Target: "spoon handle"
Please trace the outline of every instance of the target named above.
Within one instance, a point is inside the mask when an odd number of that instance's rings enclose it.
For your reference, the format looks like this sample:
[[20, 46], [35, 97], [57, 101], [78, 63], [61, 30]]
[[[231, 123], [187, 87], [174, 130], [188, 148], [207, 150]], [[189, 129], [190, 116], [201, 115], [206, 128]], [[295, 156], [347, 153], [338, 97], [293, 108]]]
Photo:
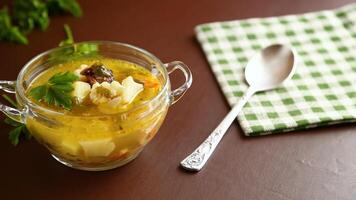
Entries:
[[203, 167], [212, 154], [218, 144], [232, 123], [249, 99], [256, 91], [250, 87], [246, 92], [239, 102], [235, 105], [225, 117], [222, 121], [208, 137], [204, 142], [180, 163], [183, 168], [190, 171], [200, 171]]

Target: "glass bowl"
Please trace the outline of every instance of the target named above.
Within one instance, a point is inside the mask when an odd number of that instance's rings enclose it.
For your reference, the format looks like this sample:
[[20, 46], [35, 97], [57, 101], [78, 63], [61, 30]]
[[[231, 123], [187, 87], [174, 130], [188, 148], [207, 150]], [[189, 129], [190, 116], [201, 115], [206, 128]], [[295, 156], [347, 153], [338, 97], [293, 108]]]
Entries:
[[[37, 56], [27, 63], [20, 72], [16, 81], [0, 81], [0, 89], [10, 93], [15, 93], [19, 109], [0, 104], [0, 110], [12, 119], [25, 124], [33, 137], [41, 144], [47, 148], [55, 159], [65, 165], [73, 168], [91, 171], [99, 171], [111, 169], [124, 165], [137, 157], [144, 147], [156, 134], [165, 118], [169, 106], [178, 101], [192, 84], [192, 75], [188, 67], [180, 61], [176, 61], [164, 64], [156, 57], [143, 49], [122, 43], [105, 41], [90, 41], [57, 48], [47, 51]], [[90, 57], [94, 55], [123, 60], [140, 65], [150, 71], [162, 83], [162, 89], [155, 97], [148, 101], [138, 105], [127, 111], [114, 114], [100, 114], [93, 116], [72, 115], [68, 113], [50, 110], [31, 101], [24, 93], [34, 79], [43, 71], [66, 60]], [[172, 90], [168, 74], [179, 69], [185, 77], [185, 82], [176, 89]]]

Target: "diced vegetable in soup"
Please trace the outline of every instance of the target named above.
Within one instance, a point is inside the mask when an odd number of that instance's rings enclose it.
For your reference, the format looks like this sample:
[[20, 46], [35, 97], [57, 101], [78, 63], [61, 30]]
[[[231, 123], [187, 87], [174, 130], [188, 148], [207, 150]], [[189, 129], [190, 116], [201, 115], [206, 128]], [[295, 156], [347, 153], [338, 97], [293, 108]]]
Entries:
[[27, 91], [27, 95], [34, 103], [46, 108], [57, 112], [42, 111], [41, 115], [27, 118], [26, 123], [32, 135], [50, 149], [54, 155], [63, 160], [75, 161], [79, 165], [97, 167], [111, 162], [115, 163], [124, 162], [139, 153], [144, 145], [155, 135], [166, 114], [169, 102], [164, 98], [160, 99], [154, 104], [144, 104], [157, 96], [162, 89], [162, 81], [145, 68], [125, 61], [101, 57], [97, 58], [84, 59], [61, 63], [49, 68], [34, 79]]

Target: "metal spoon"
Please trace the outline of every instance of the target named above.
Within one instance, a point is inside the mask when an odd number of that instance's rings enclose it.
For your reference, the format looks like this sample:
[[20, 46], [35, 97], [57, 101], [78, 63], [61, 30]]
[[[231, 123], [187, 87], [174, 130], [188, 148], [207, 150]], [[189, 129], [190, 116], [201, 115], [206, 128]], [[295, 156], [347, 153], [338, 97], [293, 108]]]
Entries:
[[182, 161], [181, 162], [181, 166], [185, 169], [192, 171], [200, 171], [203, 167], [224, 135], [230, 126], [250, 97], [257, 92], [269, 90], [273, 89], [277, 87], [292, 76], [296, 67], [296, 60], [295, 55], [291, 49], [288, 46], [279, 44], [274, 44], [265, 48], [251, 59], [248, 63], [245, 69], [245, 80], [250, 86], [241, 99], [231, 110], [225, 117], [223, 120], [200, 146], [191, 154]]

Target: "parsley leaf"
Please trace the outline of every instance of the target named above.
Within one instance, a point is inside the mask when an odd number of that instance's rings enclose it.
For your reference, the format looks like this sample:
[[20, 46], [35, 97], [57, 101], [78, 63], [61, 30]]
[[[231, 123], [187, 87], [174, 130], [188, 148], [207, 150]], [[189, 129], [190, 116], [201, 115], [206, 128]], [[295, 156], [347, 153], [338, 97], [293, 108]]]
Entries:
[[15, 128], [9, 132], [9, 139], [14, 146], [16, 146], [19, 142], [19, 138], [22, 131], [22, 126], [20, 126]]
[[[17, 122], [10, 119], [11, 118], [7, 118], [5, 119], [5, 123], [6, 123], [10, 125], [16, 127], [10, 131], [9, 134], [9, 139], [11, 143], [15, 146], [18, 145], [21, 136], [26, 137], [24, 138], [28, 140], [31, 139], [31, 135], [28, 130], [25, 124], [21, 124]], [[14, 122], [19, 124], [20, 125], [15, 125], [9, 124]], [[6, 122], [8, 121], [13, 121], [11, 122]]]
[[64, 30], [66, 35], [66, 39], [62, 40], [59, 44], [59, 46], [63, 46], [73, 44], [74, 42], [73, 35], [71, 30], [69, 26], [70, 25], [65, 24], [64, 26]]
[[76, 0], [47, 0], [47, 6], [50, 14], [59, 14], [62, 12], [68, 12], [72, 14], [73, 16], [78, 17], [82, 16], [83, 13], [80, 6]]
[[25, 35], [21, 32], [17, 26], [13, 26], [11, 22], [11, 18], [6, 7], [0, 10], [0, 40], [5, 40], [22, 44], [28, 44], [28, 41]]
[[[28, 94], [33, 98], [38, 101], [42, 101], [50, 105], [54, 105], [60, 107], [62, 107], [68, 110], [72, 109], [72, 99], [70, 93], [74, 89], [72, 85], [73, 82], [80, 78], [71, 72], [66, 72], [64, 73], [58, 73], [50, 78], [47, 84], [41, 85], [34, 88]], [[72, 60], [83, 56], [84, 55], [92, 55], [98, 52], [98, 44], [82, 43], [84, 44], [77, 44], [70, 48], [65, 48], [57, 52], [53, 52], [50, 56], [53, 59], [65, 61], [68, 60]], [[69, 26], [65, 23], [64, 27], [66, 35], [66, 39], [60, 42], [59, 46], [64, 46], [69, 45], [74, 43], [72, 32]]]
[[84, 44], [79, 44], [75, 46], [75, 53], [79, 55], [87, 55], [91, 54], [90, 55], [98, 53], [98, 45], [94, 43], [82, 43]]
[[[5, 118], [4, 122], [9, 125], [15, 127], [15, 128], [10, 131], [9, 134], [9, 139], [11, 143], [15, 146], [19, 143], [20, 137], [23, 136], [28, 140], [31, 138], [31, 135], [28, 130], [25, 124], [20, 123], [11, 119], [7, 117], [8, 118]], [[3, 93], [2, 97], [15, 107], [18, 107], [16, 103], [8, 96], [4, 94]]]
[[36, 100], [40, 102], [44, 102], [50, 105], [53, 105], [58, 107], [62, 107], [68, 110], [72, 109], [72, 102], [73, 104], [70, 92], [74, 89], [72, 85], [74, 81], [78, 80], [79, 78], [78, 76], [73, 73], [68, 71], [63, 73], [58, 73], [51, 77], [46, 84], [38, 86], [30, 90], [29, 95]]
[[15, 0], [14, 3], [14, 18], [18, 24], [21, 30], [25, 31], [23, 32], [28, 32], [33, 30], [33, 29], [37, 27], [41, 29], [42, 30], [46, 30], [49, 24], [49, 19], [47, 7], [45, 3], [41, 0]]
[[77, 80], [78, 80], [78, 76], [71, 72], [66, 72], [64, 73], [58, 73], [53, 76], [49, 79], [49, 82], [55, 84], [65, 84], [69, 82], [71, 83]]
[[85, 57], [90, 57], [97, 56], [99, 51], [99, 49], [98, 44], [94, 43], [78, 43], [80, 44], [75, 44], [66, 48], [58, 49], [57, 51], [53, 51], [49, 56], [50, 56], [49, 60], [53, 60], [57, 62], [64, 62], [71, 61]]
[[83, 13], [81, 8], [79, 4], [76, 0], [14, 0], [13, 6], [13, 10], [12, 14], [15, 24], [14, 26], [12, 23], [12, 18], [9, 13], [6, 7], [0, 10], [0, 41], [7, 41], [19, 43], [24, 44], [28, 44], [28, 41], [25, 35], [30, 32], [35, 28], [39, 28], [42, 30], [46, 30], [49, 25], [50, 21], [49, 16], [59, 14], [65, 13], [69, 13], [76, 17], [80, 17]]
[[[54, 60], [57, 62], [66, 62], [70, 60], [73, 60], [85, 57], [86, 56], [96, 56], [99, 50], [98, 45], [99, 44], [93, 43], [83, 43], [75, 44], [71, 29], [70, 28], [66, 23], [64, 26], [64, 30], [66, 35], [66, 39], [62, 40], [59, 44], [59, 46], [68, 46], [70, 47], [58, 49], [57, 51], [53, 51], [50, 55], [49, 61], [50, 60]], [[69, 46], [69, 45], [73, 44], [73, 46]]]

